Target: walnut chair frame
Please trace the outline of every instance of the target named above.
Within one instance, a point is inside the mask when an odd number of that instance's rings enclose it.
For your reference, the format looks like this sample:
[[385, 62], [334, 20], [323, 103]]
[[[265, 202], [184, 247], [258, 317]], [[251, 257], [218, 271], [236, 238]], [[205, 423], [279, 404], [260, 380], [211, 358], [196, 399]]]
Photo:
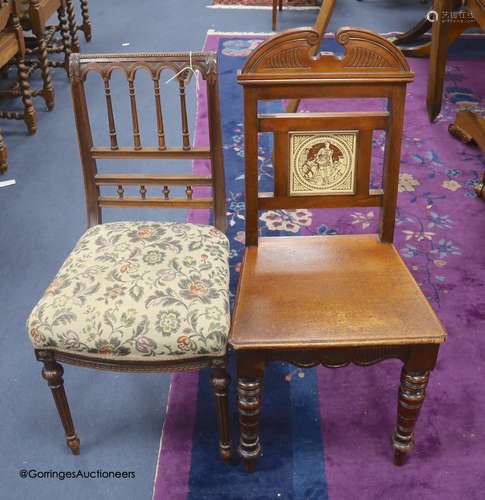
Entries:
[[[18, 91], [17, 95], [21, 97], [24, 108], [24, 112], [12, 111], [0, 111], [0, 118], [24, 120], [28, 131], [31, 135], [35, 133], [37, 129], [37, 116], [32, 101], [32, 92], [28, 80], [28, 71], [25, 62], [25, 45], [24, 34], [17, 15], [16, 6], [13, 0], [2, 0], [0, 3], [0, 43], [2, 48], [0, 52], [0, 69], [8, 65], [13, 58], [15, 61], [18, 72]], [[0, 173], [6, 172], [8, 167], [8, 152], [2, 135], [0, 132]]]
[[[224, 190], [224, 177], [216, 59], [215, 53], [168, 53], [71, 55], [70, 66], [71, 89], [83, 171], [86, 200], [88, 227], [102, 223], [101, 212], [103, 207], [150, 207], [213, 208], [215, 227], [224, 232], [226, 225]], [[219, 435], [219, 451], [224, 460], [230, 459], [230, 442], [228, 408], [228, 391], [229, 377], [226, 371], [226, 356], [212, 357], [200, 357], [175, 361], [128, 361], [100, 358], [39, 348], [35, 352], [36, 358], [44, 364], [43, 374], [52, 392], [65, 432], [67, 444], [75, 455], [80, 452], [80, 442], [73, 424], [63, 385], [63, 369], [60, 362], [103, 370], [131, 372], [155, 372], [193, 370], [208, 367], [212, 369], [212, 384], [216, 398]], [[201, 159], [210, 160], [212, 164], [212, 176], [135, 174], [98, 174], [96, 159], [173, 159]], [[210, 131], [210, 147], [191, 147], [187, 116], [185, 89], [192, 72], [185, 70], [189, 65], [189, 60], [207, 86], [208, 98], [208, 119]], [[175, 74], [178, 81], [182, 124], [182, 148], [177, 148], [166, 146], [160, 94], [160, 76], [164, 70]], [[97, 72], [103, 79], [109, 127], [110, 147], [94, 147], [84, 83], [88, 72]], [[158, 140], [158, 147], [144, 147], [141, 141], [134, 81], [137, 70], [149, 71], [153, 84]], [[110, 78], [115, 69], [121, 70], [127, 79], [132, 118], [133, 147], [122, 147], [118, 145], [115, 118], [111, 97]], [[192, 186], [212, 186], [212, 197], [194, 198]], [[175, 185], [186, 185], [186, 198], [172, 198], [169, 187]], [[118, 197], [101, 196], [100, 186], [117, 186]], [[124, 196], [124, 185], [139, 185], [139, 197]], [[147, 185], [163, 187], [163, 197], [152, 197], [147, 194]]]
[[[440, 346], [446, 335], [440, 323], [392, 245], [394, 230], [406, 86], [414, 76], [400, 50], [384, 38], [365, 30], [345, 28], [336, 33], [337, 42], [345, 48], [344, 56], [338, 57], [331, 53], [318, 54], [320, 32], [303, 27], [279, 34], [262, 43], [249, 57], [237, 78], [244, 91], [245, 177], [246, 209], [246, 249], [241, 272], [229, 343], [236, 350], [238, 403], [240, 419], [240, 442], [238, 450], [248, 471], [252, 471], [261, 452], [259, 428], [262, 394], [262, 382], [266, 365], [273, 361], [285, 361], [304, 368], [320, 365], [335, 368], [353, 364], [367, 366], [392, 357], [404, 363], [399, 391], [397, 426], [392, 438], [396, 464], [402, 464], [405, 456], [413, 448], [415, 423], [424, 398], [430, 371], [434, 368]], [[358, 253], [363, 241], [373, 241], [364, 251], [364, 262], [385, 251], [408, 285], [408, 296], [417, 300], [418, 310], [413, 310], [413, 320], [420, 321], [421, 313], [426, 319], [420, 324], [424, 331], [400, 336], [384, 325], [382, 331], [369, 335], [357, 318], [366, 315], [358, 290], [353, 287], [349, 298], [347, 292], [354, 275], [351, 271], [343, 285], [335, 278], [340, 258], [338, 242], [345, 240]], [[290, 179], [291, 167], [290, 131], [305, 131], [311, 134], [320, 131], [357, 131], [355, 181], [353, 193], [328, 195], [309, 193], [293, 195]], [[282, 237], [259, 238], [259, 211], [307, 208], [340, 208], [345, 207], [381, 207], [379, 239], [372, 236], [287, 236], [279, 246], [274, 242]], [[387, 98], [388, 111], [336, 113], [292, 113], [258, 114], [258, 104], [265, 100], [298, 100], [305, 98]], [[274, 139], [274, 193], [260, 193], [258, 187], [258, 136], [259, 132], [272, 132]], [[383, 190], [369, 190], [373, 130], [386, 130], [385, 156], [383, 171]], [[314, 309], [305, 310], [305, 299], [313, 300], [315, 290], [323, 290], [324, 282], [332, 290], [324, 296], [337, 302], [335, 297], [348, 296], [348, 306], [341, 301], [326, 306], [323, 299], [314, 300]], [[278, 291], [285, 285], [299, 292], [289, 295], [302, 303], [287, 302], [286, 294]], [[304, 265], [305, 258], [312, 263], [313, 269]], [[282, 254], [287, 256], [286, 261], [277, 263]], [[396, 307], [400, 309], [400, 300], [396, 293]], [[377, 321], [389, 319], [385, 312]], [[257, 292], [265, 289], [264, 299]], [[336, 286], [340, 295], [333, 295]], [[279, 309], [278, 303], [286, 301]]]

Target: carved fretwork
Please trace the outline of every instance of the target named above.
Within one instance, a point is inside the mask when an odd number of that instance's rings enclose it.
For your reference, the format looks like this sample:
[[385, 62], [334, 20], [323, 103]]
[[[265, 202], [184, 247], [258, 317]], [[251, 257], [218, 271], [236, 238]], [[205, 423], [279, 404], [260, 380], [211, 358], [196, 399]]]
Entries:
[[346, 348], [319, 350], [272, 351], [270, 355], [273, 360], [285, 361], [302, 368], [309, 368], [321, 365], [331, 368], [337, 368], [344, 367], [352, 363], [359, 366], [370, 366], [386, 359], [399, 359], [405, 363], [409, 355], [409, 348], [398, 346], [384, 346], [373, 348]]
[[346, 59], [346, 68], [384, 68], [390, 66], [389, 62], [377, 53], [370, 51], [360, 47], [356, 47], [356, 48], [350, 51], [348, 56]]

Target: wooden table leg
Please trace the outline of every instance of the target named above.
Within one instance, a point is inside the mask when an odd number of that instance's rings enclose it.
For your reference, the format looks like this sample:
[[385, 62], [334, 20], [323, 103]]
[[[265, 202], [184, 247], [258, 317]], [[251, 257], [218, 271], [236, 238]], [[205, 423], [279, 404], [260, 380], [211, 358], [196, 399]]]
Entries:
[[240, 431], [240, 443], [238, 448], [238, 452], [244, 463], [247, 472], [252, 472], [255, 470], [256, 462], [261, 453], [261, 446], [259, 432], [259, 423], [262, 401], [262, 384], [265, 366], [264, 359], [256, 354], [237, 352], [237, 385]]
[[434, 9], [438, 14], [438, 19], [433, 23], [432, 30], [432, 41], [429, 68], [427, 104], [428, 117], [431, 122], [435, 120], [441, 109], [443, 88], [448, 48], [448, 33], [449, 23], [440, 21], [443, 17], [443, 12], [452, 9], [452, 0], [435, 0], [434, 5]]
[[392, 436], [392, 443], [394, 450], [394, 463], [399, 466], [404, 464], [406, 457], [412, 450], [414, 446], [414, 441], [415, 425], [422, 405], [424, 401], [430, 372], [434, 367], [438, 353], [439, 345], [417, 347], [411, 354], [401, 373], [401, 380], [399, 389], [397, 419], [396, 429]]
[[276, 31], [277, 17], [278, 4], [278, 0], [273, 0], [272, 5], [272, 31]]
[[431, 23], [425, 16], [421, 21], [412, 28], [406, 32], [396, 36], [392, 40], [396, 45], [410, 43], [414, 41], [423, 35], [431, 29]]
[[[448, 47], [453, 43], [468, 29], [477, 27], [477, 24], [467, 23], [455, 23], [451, 22], [447, 24], [446, 46]], [[412, 47], [401, 47], [401, 50], [406, 57], [430, 57], [432, 44], [431, 41]], [[394, 44], [406, 43], [396, 39], [390, 39]], [[430, 28], [434, 23], [430, 23]]]

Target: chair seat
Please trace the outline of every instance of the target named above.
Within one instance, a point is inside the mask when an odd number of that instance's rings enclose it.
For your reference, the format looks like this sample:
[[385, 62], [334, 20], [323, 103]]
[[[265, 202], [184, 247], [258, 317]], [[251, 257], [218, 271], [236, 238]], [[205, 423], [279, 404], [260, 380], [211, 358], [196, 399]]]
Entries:
[[120, 222], [94, 226], [83, 235], [30, 315], [27, 326], [34, 347], [98, 357], [121, 358], [127, 360], [173, 360], [205, 356], [216, 356], [225, 354], [230, 323], [228, 294], [229, 280], [228, 258], [229, 246], [226, 236], [212, 226], [176, 223], [138, 222]]
[[268, 348], [280, 349], [394, 345], [443, 342], [446, 335], [438, 319], [393, 245], [380, 242], [376, 235], [281, 237], [259, 238], [259, 246], [247, 248], [241, 274], [236, 309], [234, 314], [230, 342], [235, 349]]

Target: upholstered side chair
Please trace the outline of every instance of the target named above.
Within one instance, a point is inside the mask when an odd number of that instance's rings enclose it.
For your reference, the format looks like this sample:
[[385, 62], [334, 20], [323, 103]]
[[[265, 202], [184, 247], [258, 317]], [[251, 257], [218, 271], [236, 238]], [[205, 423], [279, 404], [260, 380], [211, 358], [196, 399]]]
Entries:
[[[327, 51], [319, 55], [320, 32], [306, 28], [286, 31], [262, 43], [250, 55], [238, 77], [244, 91], [246, 246], [233, 316], [230, 343], [236, 351], [240, 429], [239, 452], [248, 470], [252, 471], [261, 452], [259, 422], [262, 400], [262, 383], [267, 363], [284, 361], [306, 368], [322, 365], [332, 368], [344, 367], [350, 363], [366, 366], [391, 358], [402, 360], [403, 365], [399, 386], [397, 421], [392, 437], [395, 461], [399, 466], [413, 447], [415, 425], [425, 395], [430, 373], [435, 366], [440, 345], [447, 337], [444, 329], [393, 244], [406, 87], [414, 76], [400, 50], [383, 37], [365, 30], [346, 28], [337, 32], [336, 39], [346, 53], [341, 57]], [[378, 234], [275, 237], [260, 237], [258, 213], [269, 210], [311, 208], [348, 208], [353, 207], [380, 207], [380, 228]], [[364, 100], [379, 98], [387, 102], [387, 109], [314, 113], [261, 113], [260, 101], [302, 99], [341, 99], [343, 109], [348, 98]], [[272, 192], [260, 192], [258, 178], [258, 143], [261, 133], [270, 133], [274, 140], [274, 186]], [[371, 188], [373, 132], [385, 131], [383, 174], [379, 189]]]
[[[148, 53], [144, 54], [88, 55], [72, 54], [70, 64], [71, 87], [84, 179], [88, 227], [28, 318], [28, 331], [34, 347], [36, 358], [44, 364], [42, 373], [51, 389], [63, 425], [68, 446], [75, 455], [80, 451], [80, 442], [72, 420], [64, 389], [61, 362], [104, 370], [143, 372], [191, 370], [207, 367], [212, 368], [212, 381], [217, 403], [220, 454], [227, 460], [230, 455], [227, 396], [226, 349], [230, 320], [228, 292], [229, 280], [228, 259], [229, 245], [225, 233], [225, 204], [216, 58], [212, 53]], [[212, 208], [214, 225], [146, 221], [102, 223], [102, 210], [106, 207]], [[186, 87], [193, 74], [189, 67], [198, 73], [201, 85], [207, 86], [210, 145], [206, 147], [193, 147], [190, 140], [187, 114]], [[86, 75], [91, 72], [97, 73], [101, 78], [107, 114], [109, 147], [94, 145], [85, 89]], [[163, 174], [127, 173], [127, 160], [211, 160], [211, 175], [168, 175], [163, 164]], [[171, 75], [175, 75], [181, 118], [180, 147], [168, 146], [165, 138], [166, 131], [159, 80], [165, 80]], [[114, 69], [126, 77], [131, 112], [132, 146], [119, 145], [116, 117], [116, 107], [111, 94], [111, 77]], [[143, 145], [135, 85], [136, 74], [149, 72], [153, 87], [155, 146]], [[96, 162], [101, 159], [122, 160], [121, 173], [102, 173]], [[183, 195], [172, 195], [173, 186], [183, 189]]]

